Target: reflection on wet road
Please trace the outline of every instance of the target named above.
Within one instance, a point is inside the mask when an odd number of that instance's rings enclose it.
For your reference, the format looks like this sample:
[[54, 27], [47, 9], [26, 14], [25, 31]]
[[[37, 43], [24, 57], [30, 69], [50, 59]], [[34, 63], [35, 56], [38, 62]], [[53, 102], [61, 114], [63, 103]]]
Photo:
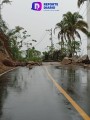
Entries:
[[82, 108], [83, 108], [86, 113], [90, 116], [90, 70], [85, 69], [78, 67], [68, 67], [70, 68], [66, 67], [52, 66], [48, 67], [50, 69], [49, 71], [54, 78], [67, 92], [81, 107]]
[[[39, 67], [35, 67], [31, 70], [25, 67], [18, 68], [15, 70], [4, 75], [0, 77], [0, 120], [83, 120], [80, 116], [79, 114], [66, 99], [56, 88], [54, 84], [50, 81], [43, 66]], [[51, 65], [46, 67], [48, 68], [48, 69], [51, 74], [55, 79], [72, 97], [86, 112], [90, 117], [90, 75], [90, 71], [80, 68], [60, 68], [59, 66]]]

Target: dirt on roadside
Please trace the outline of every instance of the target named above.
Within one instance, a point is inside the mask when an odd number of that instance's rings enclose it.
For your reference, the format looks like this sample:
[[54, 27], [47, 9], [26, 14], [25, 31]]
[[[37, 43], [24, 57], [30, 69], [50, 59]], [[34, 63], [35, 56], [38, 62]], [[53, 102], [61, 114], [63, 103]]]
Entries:
[[0, 74], [4, 72], [13, 68], [13, 67], [6, 66], [3, 64], [3, 60], [10, 59], [4, 52], [3, 54], [0, 50]]

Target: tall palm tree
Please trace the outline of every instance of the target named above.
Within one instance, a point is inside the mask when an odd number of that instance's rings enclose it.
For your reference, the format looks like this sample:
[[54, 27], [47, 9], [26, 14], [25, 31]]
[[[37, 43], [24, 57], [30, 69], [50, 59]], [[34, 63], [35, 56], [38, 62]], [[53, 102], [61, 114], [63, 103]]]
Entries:
[[84, 21], [82, 16], [77, 12], [71, 13], [72, 12], [67, 12], [67, 13], [63, 15], [63, 20], [65, 24], [65, 27], [64, 28], [67, 33], [67, 38], [69, 34], [69, 38], [70, 36], [69, 40], [70, 38], [75, 39], [75, 35], [76, 36], [80, 39], [81, 39], [81, 37], [79, 33], [79, 31], [83, 32], [84, 34], [88, 35], [88, 26], [86, 22]]
[[[78, 37], [81, 41], [81, 37], [79, 31], [80, 31], [87, 35], [88, 37], [88, 29], [87, 31], [88, 27], [88, 26], [86, 22], [84, 20], [83, 22], [83, 17], [77, 12], [74, 13], [68, 12], [67, 13], [63, 15], [63, 17], [62, 22], [56, 24], [56, 28], [60, 28], [59, 34], [58, 32], [59, 38], [60, 38], [64, 41], [65, 40], [67, 40], [71, 42], [71, 41], [75, 41], [76, 37]], [[75, 43], [74, 46], [73, 45], [74, 48], [74, 52], [75, 50]]]
[[[87, 36], [88, 36], [88, 26], [86, 22], [84, 20], [83, 22], [83, 17], [77, 12], [74, 13], [68, 12], [67, 13], [63, 15], [63, 20], [65, 23], [65, 28], [67, 32], [66, 35], [67, 33], [67, 37], [69, 41], [75, 41], [76, 38], [79, 38], [81, 41], [81, 37], [79, 32], [81, 31], [83, 33]], [[74, 54], [75, 52], [75, 47], [76, 49], [75, 45], [76, 44], [73, 45], [74, 49]]]

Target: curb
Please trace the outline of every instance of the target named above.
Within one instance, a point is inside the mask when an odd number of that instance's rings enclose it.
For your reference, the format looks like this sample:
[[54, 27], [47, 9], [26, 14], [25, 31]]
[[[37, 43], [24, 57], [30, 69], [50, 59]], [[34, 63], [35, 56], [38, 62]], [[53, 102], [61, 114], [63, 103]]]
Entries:
[[7, 71], [5, 71], [5, 72], [0, 74], [0, 77], [5, 74], [9, 72], [14, 70], [15, 69], [19, 67], [16, 67], [11, 69]]

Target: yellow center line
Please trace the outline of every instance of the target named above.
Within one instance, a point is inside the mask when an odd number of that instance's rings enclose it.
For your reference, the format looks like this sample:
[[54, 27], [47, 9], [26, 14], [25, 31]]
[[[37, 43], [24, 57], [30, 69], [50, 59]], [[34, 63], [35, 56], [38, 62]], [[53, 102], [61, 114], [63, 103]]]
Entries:
[[45, 68], [47, 73], [49, 77], [55, 85], [57, 88], [67, 99], [78, 112], [82, 117], [84, 120], [90, 120], [90, 118], [80, 106], [69, 96], [66, 92], [54, 79], [50, 74], [46, 67]]

